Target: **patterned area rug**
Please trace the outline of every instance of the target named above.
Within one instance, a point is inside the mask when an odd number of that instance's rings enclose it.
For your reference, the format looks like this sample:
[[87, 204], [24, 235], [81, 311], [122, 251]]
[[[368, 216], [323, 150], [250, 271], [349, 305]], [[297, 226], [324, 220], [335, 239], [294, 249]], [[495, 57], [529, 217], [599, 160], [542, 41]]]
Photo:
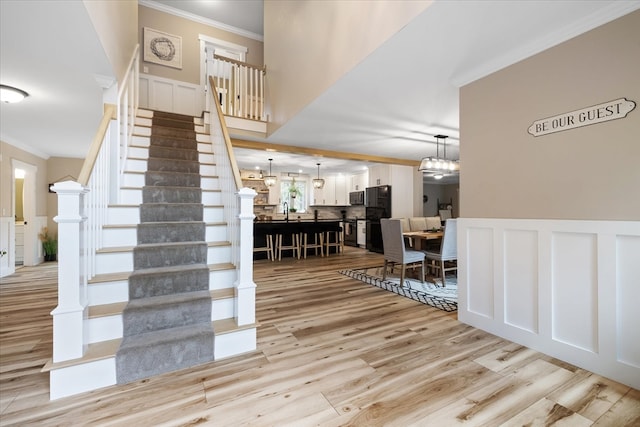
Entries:
[[427, 277], [427, 280], [422, 284], [419, 279], [412, 278], [405, 278], [404, 286], [399, 286], [400, 279], [399, 274], [395, 271], [387, 275], [386, 280], [382, 280], [382, 266], [368, 268], [343, 270], [339, 273], [397, 294], [431, 306], [447, 312], [457, 311], [457, 279], [456, 275], [446, 276], [446, 287], [442, 287], [440, 278]]

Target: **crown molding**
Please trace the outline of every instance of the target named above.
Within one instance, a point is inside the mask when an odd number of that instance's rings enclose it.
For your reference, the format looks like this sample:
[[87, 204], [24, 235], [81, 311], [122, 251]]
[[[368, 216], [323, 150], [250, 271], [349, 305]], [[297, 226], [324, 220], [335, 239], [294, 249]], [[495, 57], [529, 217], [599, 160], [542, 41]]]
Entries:
[[451, 83], [457, 87], [461, 87], [541, 52], [568, 40], [630, 13], [640, 8], [640, 1], [615, 1], [591, 14], [560, 29], [549, 33], [531, 42], [492, 59], [464, 72], [451, 76]]
[[232, 33], [255, 40], [263, 42], [265, 38], [261, 35], [235, 27], [213, 20], [168, 6], [157, 3], [151, 0], [138, 0], [139, 5], [147, 7], [169, 14], [193, 21], [202, 24]]
[[17, 141], [12, 138], [2, 134], [0, 137], [0, 141], [20, 150], [36, 156], [44, 160], [48, 160], [51, 156], [50, 155], [39, 150], [35, 148], [25, 144]]

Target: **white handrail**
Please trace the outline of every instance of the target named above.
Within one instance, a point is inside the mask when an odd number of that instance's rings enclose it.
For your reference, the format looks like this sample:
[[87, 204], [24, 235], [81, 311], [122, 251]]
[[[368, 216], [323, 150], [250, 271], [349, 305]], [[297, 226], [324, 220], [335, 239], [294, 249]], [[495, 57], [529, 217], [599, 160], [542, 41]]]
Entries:
[[[254, 199], [257, 194], [254, 190], [247, 188], [241, 188], [242, 184], [238, 167], [233, 152], [221, 107], [214, 97], [210, 105], [216, 105], [210, 115], [209, 130], [213, 147], [216, 166], [220, 184], [222, 203], [224, 207], [224, 217], [227, 222], [228, 236], [231, 246], [231, 262], [236, 266], [237, 280], [235, 284], [236, 294], [235, 318], [238, 325], [247, 325], [255, 322], [255, 290], [256, 286], [253, 280], [253, 221], [255, 217], [253, 210]], [[209, 82], [212, 94], [218, 93], [213, 78], [209, 77]]]
[[54, 352], [53, 361], [58, 362], [82, 357], [87, 347], [84, 319], [88, 308], [87, 282], [97, 273], [96, 254], [103, 246], [102, 235], [103, 227], [107, 222], [108, 205], [117, 202], [121, 172], [124, 168], [127, 150], [133, 135], [138, 105], [138, 53], [140, 47], [136, 46], [118, 93], [117, 105], [106, 105], [104, 115], [79, 176], [78, 182], [68, 181], [55, 183], [52, 190], [58, 193], [58, 214], [54, 219], [58, 224], [58, 305], [52, 313], [54, 326], [53, 341]]

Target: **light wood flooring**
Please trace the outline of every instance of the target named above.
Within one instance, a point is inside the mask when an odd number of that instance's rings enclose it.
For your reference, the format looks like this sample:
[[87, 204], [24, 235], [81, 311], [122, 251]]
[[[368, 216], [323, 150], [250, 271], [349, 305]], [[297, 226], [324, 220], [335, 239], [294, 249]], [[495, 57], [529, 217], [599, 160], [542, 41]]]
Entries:
[[446, 313], [338, 274], [338, 269], [382, 265], [382, 256], [349, 247], [345, 254], [304, 260], [260, 261], [255, 263], [255, 281], [257, 285], [258, 350], [252, 353], [121, 386], [114, 386], [51, 402], [48, 395], [48, 374], [39, 371], [51, 356], [52, 321], [50, 313], [56, 304], [56, 264], [22, 268], [14, 275], [0, 280], [0, 426], [79, 426], [339, 426], [640, 426], [640, 392], [458, 322], [455, 313]]

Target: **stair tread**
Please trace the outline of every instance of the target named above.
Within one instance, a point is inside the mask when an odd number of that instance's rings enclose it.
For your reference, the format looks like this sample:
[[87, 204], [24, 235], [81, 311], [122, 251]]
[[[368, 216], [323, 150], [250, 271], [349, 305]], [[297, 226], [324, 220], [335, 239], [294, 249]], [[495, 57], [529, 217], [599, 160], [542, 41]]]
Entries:
[[167, 266], [134, 270], [129, 276], [148, 275], [155, 274], [162, 275], [189, 270], [197, 270], [207, 268], [207, 264], [190, 264], [186, 265]]
[[121, 314], [128, 302], [124, 301], [125, 302], [120, 302], [114, 303], [97, 305], [89, 306], [88, 311], [88, 318], [94, 318], [103, 317], [117, 315]]
[[124, 338], [120, 347], [121, 350], [126, 349], [132, 349], [140, 347], [146, 347], [150, 345], [154, 345], [176, 341], [183, 340], [188, 337], [193, 337], [214, 332], [211, 323], [207, 322], [202, 324], [188, 325], [168, 329], [158, 330], [130, 336]]
[[86, 352], [81, 358], [54, 363], [52, 359], [49, 360], [42, 369], [41, 372], [48, 372], [52, 370], [83, 364], [109, 358], [114, 357], [121, 343], [122, 339], [121, 338], [89, 344]]
[[109, 273], [99, 274], [95, 275], [92, 279], [88, 280], [88, 284], [102, 283], [109, 282], [127, 280], [131, 274], [131, 272], [118, 272], [114, 273]]
[[191, 301], [199, 299], [211, 299], [211, 295], [208, 289], [201, 291], [197, 291], [163, 295], [134, 299], [130, 300], [126, 305], [126, 309], [142, 309], [150, 307], [158, 307]]
[[[89, 344], [86, 352], [81, 358], [54, 363], [52, 359], [48, 360], [40, 372], [47, 372], [68, 367], [79, 365], [96, 361], [115, 357], [117, 351], [120, 347], [122, 339], [121, 338]], [[238, 326], [235, 319], [223, 319], [210, 322], [214, 331], [214, 335], [220, 335], [259, 327], [260, 325], [256, 323]]]
[[141, 248], [145, 249], [150, 248], [162, 246], [163, 247], [168, 247], [191, 246], [197, 246], [202, 245], [208, 243], [204, 241], [185, 241], [183, 242], [173, 242], [151, 243], [146, 243], [138, 244], [135, 248]]
[[132, 252], [134, 247], [135, 246], [120, 246], [118, 247], [104, 247], [97, 250], [96, 253], [108, 253], [127, 252]]

